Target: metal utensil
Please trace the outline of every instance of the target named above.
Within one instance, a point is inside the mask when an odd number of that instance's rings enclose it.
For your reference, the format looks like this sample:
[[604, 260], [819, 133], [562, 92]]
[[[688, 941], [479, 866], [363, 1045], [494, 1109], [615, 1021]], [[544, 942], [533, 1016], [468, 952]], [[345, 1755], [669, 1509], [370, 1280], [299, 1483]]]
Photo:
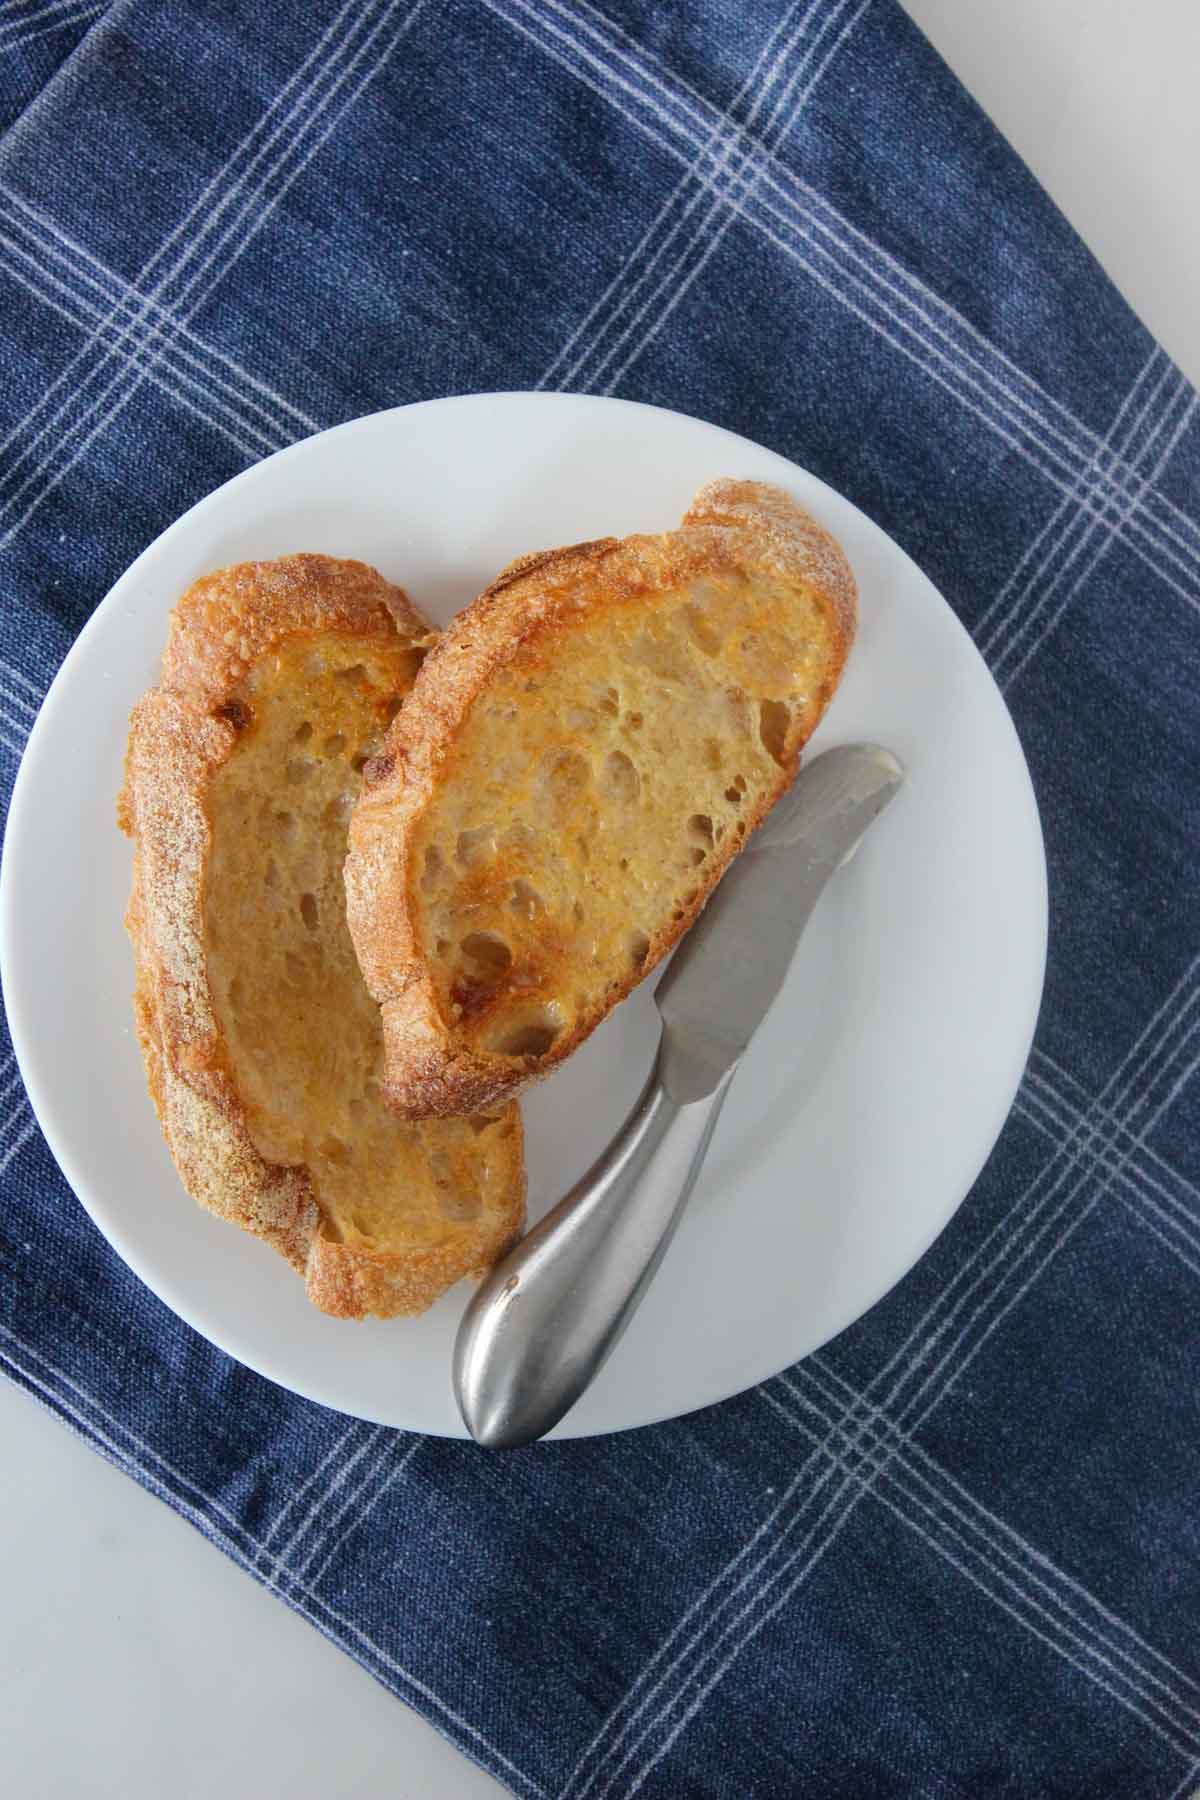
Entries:
[[473, 1437], [484, 1446], [511, 1447], [531, 1442], [552, 1428], [584, 1392], [612, 1350], [650, 1283], [688, 1200], [740, 1059], [783, 983], [800, 935], [829, 880], [900, 786], [904, 770], [892, 754], [874, 745], [831, 749], [807, 765], [720, 884], [673, 958], [654, 995], [664, 1026], [656, 1061], [639, 1101], [607, 1150], [567, 1195], [489, 1274], [466, 1309], [454, 1350], [453, 1379], [460, 1411]]

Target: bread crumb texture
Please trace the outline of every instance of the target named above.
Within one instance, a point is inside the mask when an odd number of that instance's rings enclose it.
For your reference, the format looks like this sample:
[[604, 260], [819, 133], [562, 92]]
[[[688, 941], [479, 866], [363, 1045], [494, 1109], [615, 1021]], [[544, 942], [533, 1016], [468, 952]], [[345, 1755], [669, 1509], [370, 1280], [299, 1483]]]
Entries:
[[740, 844], [757, 803], [778, 784], [795, 718], [808, 704], [824, 658], [816, 604], [730, 570], [664, 593], [652, 609], [636, 599], [583, 621], [571, 635], [569, 660], [541, 640], [524, 646], [472, 711], [454, 747], [453, 763], [414, 835], [420, 944], [435, 980], [438, 1008], [468, 1044], [505, 1055], [541, 1054], [648, 964], [652, 939], [692, 910], [705, 885], [705, 866]]
[[412, 700], [371, 770], [352, 832], [351, 925], [389, 1033], [388, 1083], [393, 1102], [414, 1114], [507, 1094], [560, 1061], [667, 951], [694, 917], [732, 857], [794, 776], [803, 745], [828, 705], [854, 634], [855, 592], [850, 570], [836, 543], [784, 494], [755, 483], [718, 483], [701, 493], [677, 533], [593, 544], [521, 560], [454, 623], [419, 678]]

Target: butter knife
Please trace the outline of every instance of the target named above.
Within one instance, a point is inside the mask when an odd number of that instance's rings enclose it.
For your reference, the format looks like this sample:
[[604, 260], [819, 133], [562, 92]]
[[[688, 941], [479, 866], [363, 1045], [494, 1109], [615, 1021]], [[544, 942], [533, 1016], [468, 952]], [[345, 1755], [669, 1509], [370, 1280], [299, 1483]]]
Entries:
[[655, 1064], [634, 1109], [606, 1151], [556, 1207], [489, 1273], [466, 1309], [455, 1344], [452, 1373], [458, 1406], [472, 1437], [487, 1447], [516, 1447], [543, 1436], [573, 1407], [613, 1349], [661, 1262], [695, 1183], [728, 1090], [743, 1054], [783, 983], [800, 936], [825, 887], [903, 782], [903, 769], [892, 753], [870, 744], [828, 750], [806, 766], [722, 880], [665, 971], [654, 997], [664, 1025]]

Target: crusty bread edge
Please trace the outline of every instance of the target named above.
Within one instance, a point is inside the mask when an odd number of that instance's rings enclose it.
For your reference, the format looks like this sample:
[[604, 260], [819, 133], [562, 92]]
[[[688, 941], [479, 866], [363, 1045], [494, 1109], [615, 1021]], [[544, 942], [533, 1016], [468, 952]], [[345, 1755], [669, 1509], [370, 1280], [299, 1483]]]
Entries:
[[[854, 639], [858, 592], [846, 555], [826, 530], [783, 491], [755, 482], [716, 480], [699, 490], [676, 532], [657, 538], [604, 539], [519, 558], [453, 621], [428, 659], [366, 778], [351, 823], [346, 875], [349, 927], [368, 986], [381, 1007], [384, 1025], [386, 1097], [406, 1117], [440, 1115], [492, 1107], [557, 1068], [686, 932], [740, 846], [794, 779], [802, 749], [829, 704]], [[416, 933], [415, 876], [408, 854], [419, 822], [433, 797], [440, 770], [484, 685], [527, 644], [597, 606], [679, 586], [718, 565], [740, 559], [809, 582], [827, 609], [833, 644], [829, 679], [788, 733], [778, 782], [745, 816], [745, 831], [711, 856], [695, 900], [653, 936], [644, 965], [585, 1013], [540, 1057], [513, 1058], [477, 1051], [458, 1043], [444, 1021]]]
[[[184, 1187], [203, 1207], [269, 1243], [305, 1277], [310, 1298], [321, 1311], [342, 1317], [419, 1313], [459, 1278], [484, 1273], [479, 1256], [464, 1242], [392, 1255], [339, 1244], [321, 1235], [321, 1218], [307, 1170], [270, 1164], [255, 1149], [225, 1056], [209, 985], [204, 947], [204, 892], [211, 835], [203, 801], [215, 772], [233, 751], [241, 724], [233, 691], [255, 661], [286, 638], [336, 631], [391, 642], [397, 632], [415, 644], [428, 642], [431, 631], [402, 591], [363, 564], [316, 556], [296, 556], [223, 570], [194, 584], [174, 610], [160, 685], [139, 701], [133, 712], [117, 822], [135, 841], [132, 892], [125, 920], [136, 960], [135, 1023], [152, 1098]], [[516, 1108], [504, 1148], [510, 1204], [506, 1244], [518, 1235], [524, 1215], [524, 1175], [520, 1115]]]

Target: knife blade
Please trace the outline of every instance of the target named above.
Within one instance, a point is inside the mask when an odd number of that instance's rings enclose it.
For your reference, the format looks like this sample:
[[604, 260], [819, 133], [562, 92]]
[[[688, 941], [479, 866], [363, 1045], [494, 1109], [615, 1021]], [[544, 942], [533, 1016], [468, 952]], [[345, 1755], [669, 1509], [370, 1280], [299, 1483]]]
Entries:
[[895, 755], [877, 746], [861, 743], [828, 750], [807, 765], [723, 878], [664, 973], [654, 996], [664, 1024], [662, 1067], [664, 1085], [680, 1104], [709, 1094], [743, 1054], [782, 986], [803, 930], [832, 873], [852, 854], [866, 830], [899, 789], [905, 774]]

